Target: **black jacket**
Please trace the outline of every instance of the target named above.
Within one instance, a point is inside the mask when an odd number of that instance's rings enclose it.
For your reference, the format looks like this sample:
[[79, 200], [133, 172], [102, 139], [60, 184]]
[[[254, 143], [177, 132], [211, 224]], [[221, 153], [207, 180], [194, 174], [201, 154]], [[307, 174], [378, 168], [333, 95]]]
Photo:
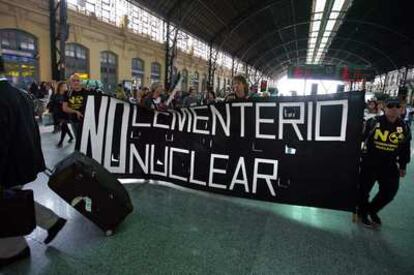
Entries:
[[384, 115], [369, 119], [366, 124], [363, 135], [363, 140], [366, 141], [366, 150], [362, 153], [362, 158], [366, 163], [378, 166], [385, 167], [393, 163], [398, 162], [400, 168], [405, 170], [407, 165], [410, 161], [411, 148], [410, 150], [411, 133], [409, 127], [403, 120], [399, 119], [394, 123], [389, 122]]
[[27, 94], [12, 86], [6, 81], [0, 79], [0, 185], [7, 188], [25, 184], [35, 180], [38, 173], [45, 170], [45, 164], [43, 154], [41, 149], [40, 136], [38, 126], [35, 120], [33, 104]]

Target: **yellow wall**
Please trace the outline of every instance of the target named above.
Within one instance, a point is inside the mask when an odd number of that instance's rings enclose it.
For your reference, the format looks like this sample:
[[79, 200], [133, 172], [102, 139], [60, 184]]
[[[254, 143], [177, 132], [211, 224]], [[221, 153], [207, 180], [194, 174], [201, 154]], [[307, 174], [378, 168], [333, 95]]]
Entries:
[[9, 28], [22, 30], [34, 35], [37, 39], [39, 51], [39, 77], [43, 80], [49, 80], [51, 77], [51, 68], [50, 43], [48, 21], [48, 15], [47, 10], [44, 10], [39, 4], [40, 1], [12, 1], [14, 2], [0, 0], [0, 29]]
[[[67, 43], [74, 42], [81, 44], [89, 49], [89, 70], [90, 78], [95, 79], [100, 79], [100, 55], [101, 51], [111, 51], [117, 54], [118, 58], [118, 81], [127, 79], [131, 79], [131, 62], [132, 58], [138, 57], [145, 61], [145, 70], [144, 85], [150, 85], [151, 62], [157, 62], [161, 64], [161, 80], [163, 83], [165, 71], [165, 52], [164, 45], [150, 40], [142, 36], [97, 20], [97, 19], [69, 10], [70, 35]], [[8, 0], [0, 0], [0, 29], [7, 28], [12, 28], [25, 31], [33, 35], [38, 39], [40, 80], [51, 80], [51, 69], [48, 2], [47, 0], [15, 0], [12, 2]], [[196, 70], [199, 74], [199, 89], [201, 89], [203, 74], [208, 74], [208, 70], [207, 61], [191, 55], [179, 52], [176, 63], [177, 70], [187, 69], [189, 73], [189, 83], [190, 77]], [[218, 68], [215, 75], [215, 81], [217, 78], [217, 72], [221, 79], [231, 77], [231, 70], [222, 68]]]

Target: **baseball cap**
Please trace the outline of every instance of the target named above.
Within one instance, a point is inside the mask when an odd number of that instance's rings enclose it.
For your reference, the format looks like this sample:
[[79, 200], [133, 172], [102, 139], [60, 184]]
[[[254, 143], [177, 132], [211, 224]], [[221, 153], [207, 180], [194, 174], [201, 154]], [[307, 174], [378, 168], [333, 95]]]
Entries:
[[385, 99], [384, 103], [387, 104], [391, 104], [389, 103], [396, 104], [400, 104], [401, 102], [399, 98], [397, 97], [390, 97], [386, 99]]
[[395, 107], [400, 107], [401, 103], [400, 99], [397, 97], [390, 97], [386, 99], [385, 99], [384, 103], [386, 104], [384, 105], [390, 108]]

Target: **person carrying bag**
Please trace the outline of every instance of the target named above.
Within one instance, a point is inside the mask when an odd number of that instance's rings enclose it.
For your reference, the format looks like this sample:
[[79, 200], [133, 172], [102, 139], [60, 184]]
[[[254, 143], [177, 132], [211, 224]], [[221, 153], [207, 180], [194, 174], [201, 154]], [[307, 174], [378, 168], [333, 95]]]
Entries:
[[33, 220], [42, 228], [47, 230], [47, 236], [43, 243], [48, 244], [53, 240], [66, 223], [65, 219], [61, 218], [51, 210], [34, 201], [32, 191], [21, 190], [22, 186], [35, 180], [38, 174], [46, 169], [45, 163], [41, 146], [39, 129], [34, 114], [34, 108], [28, 94], [12, 86], [3, 75], [4, 67], [0, 49], [0, 175], [0, 184], [1, 188], [0, 207], [1, 232], [0, 239], [0, 268], [19, 260], [30, 256], [30, 248], [23, 236], [30, 233], [33, 229]]

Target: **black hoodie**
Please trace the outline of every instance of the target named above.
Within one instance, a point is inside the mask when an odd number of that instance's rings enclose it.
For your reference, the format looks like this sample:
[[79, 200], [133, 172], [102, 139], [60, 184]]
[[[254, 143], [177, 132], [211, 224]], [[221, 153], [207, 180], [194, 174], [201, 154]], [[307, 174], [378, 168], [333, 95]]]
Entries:
[[368, 163], [374, 165], [384, 167], [388, 166], [390, 164], [398, 162], [399, 164], [399, 168], [405, 170], [407, 165], [410, 161], [411, 150], [410, 149], [411, 133], [409, 128], [403, 120], [399, 119], [394, 123], [389, 122], [384, 115], [368, 120], [363, 135], [363, 140], [367, 140], [367, 150], [363, 154], [363, 160]]

